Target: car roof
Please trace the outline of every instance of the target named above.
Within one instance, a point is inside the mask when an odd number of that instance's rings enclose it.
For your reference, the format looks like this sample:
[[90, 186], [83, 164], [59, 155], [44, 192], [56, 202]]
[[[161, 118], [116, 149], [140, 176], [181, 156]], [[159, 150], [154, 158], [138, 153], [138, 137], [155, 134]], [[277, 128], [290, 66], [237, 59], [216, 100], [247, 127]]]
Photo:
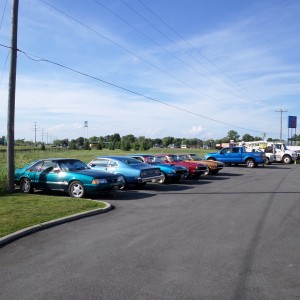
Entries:
[[101, 158], [116, 159], [116, 160], [123, 159], [127, 159], [125, 158], [130, 159], [134, 159], [130, 156], [118, 156], [114, 155], [116, 156], [98, 156], [95, 158]]

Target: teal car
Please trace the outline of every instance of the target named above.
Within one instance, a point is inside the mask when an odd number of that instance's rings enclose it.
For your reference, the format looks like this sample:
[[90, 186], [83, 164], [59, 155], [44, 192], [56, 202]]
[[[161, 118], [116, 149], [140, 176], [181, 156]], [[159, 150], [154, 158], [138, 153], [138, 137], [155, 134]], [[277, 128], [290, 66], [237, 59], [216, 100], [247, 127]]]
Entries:
[[52, 159], [42, 159], [29, 164], [22, 168], [15, 170], [15, 184], [20, 186], [21, 191], [25, 193], [30, 193], [34, 192], [34, 189], [50, 191], [63, 191], [68, 193], [72, 197], [79, 198], [83, 197], [87, 194], [98, 194], [104, 192], [108, 192], [117, 190], [124, 185], [124, 180], [123, 176], [106, 172], [105, 171], [93, 170], [80, 160], [64, 158], [56, 158]]

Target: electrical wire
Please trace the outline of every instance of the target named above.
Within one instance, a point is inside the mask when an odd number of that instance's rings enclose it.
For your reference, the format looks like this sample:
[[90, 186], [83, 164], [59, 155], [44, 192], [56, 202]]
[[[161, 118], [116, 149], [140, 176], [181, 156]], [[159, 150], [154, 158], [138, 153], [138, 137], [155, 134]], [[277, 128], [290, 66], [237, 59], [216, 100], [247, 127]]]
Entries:
[[[261, 131], [247, 128], [228, 123], [211, 118], [198, 113], [193, 112], [182, 108], [154, 98], [144, 95], [140, 93], [113, 83], [88, 74], [83, 72], [67, 66], [57, 62], [35, 56], [37, 58], [34, 58], [29, 54], [22, 50], [16, 48], [16, 50], [24, 55], [31, 60], [37, 62], [44, 62], [55, 65], [57, 66], [86, 77], [103, 83], [110, 86], [135, 95], [164, 105], [186, 113], [206, 119], [214, 122], [232, 127], [252, 132], [266, 133]], [[11, 47], [4, 45], [0, 43], [0, 46], [11, 49]], [[272, 134], [271, 132], [267, 134]]]
[[182, 84], [187, 87], [197, 92], [218, 103], [220, 103], [229, 107], [231, 106], [227, 103], [222, 103], [220, 100], [213, 97], [206, 93], [201, 90], [194, 87], [184, 81], [169, 73], [137, 54], [127, 48], [119, 43], [116, 42], [102, 34], [96, 30], [87, 25], [71, 16], [56, 7], [52, 5], [48, 2], [44, 0], [39, 0], [42, 2], [53, 9], [61, 14], [77, 23], [87, 29], [102, 37], [103, 38], [121, 49], [125, 51], [134, 57], [147, 64], [162, 73]]

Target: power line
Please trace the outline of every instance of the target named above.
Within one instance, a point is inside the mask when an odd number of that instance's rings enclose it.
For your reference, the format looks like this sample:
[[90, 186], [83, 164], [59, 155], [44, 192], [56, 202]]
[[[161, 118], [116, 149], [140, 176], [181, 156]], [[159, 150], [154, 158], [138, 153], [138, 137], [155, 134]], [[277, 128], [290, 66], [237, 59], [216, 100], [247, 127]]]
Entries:
[[[19, 49], [15, 49], [24, 55], [31, 60], [32, 60], [36, 62], [44, 62], [52, 64], [65, 69], [81, 75], [89, 78], [103, 83], [124, 91], [135, 95], [144, 98], [164, 105], [196, 116], [221, 124], [232, 127], [253, 132], [256, 132], [263, 133], [262, 131], [246, 128], [235, 125], [205, 116], [182, 108], [168, 103], [142, 94], [132, 90], [123, 87], [113, 83], [88, 74], [59, 63], [47, 59], [41, 58], [34, 58], [25, 52]], [[8, 48], [11, 48], [9, 47], [0, 43], [0, 46]], [[267, 134], [271, 134], [273, 133], [269, 133]]]
[[[240, 98], [241, 96], [237, 94], [225, 86], [220, 84], [217, 80], [209, 78], [192, 65], [188, 63], [167, 49], [147, 35], [142, 31], [128, 22], [126, 20], [106, 6], [97, 0], [94, 0], [97, 4], [106, 10], [114, 16], [136, 31], [148, 40], [150, 41], [157, 46], [165, 51], [171, 56], [184, 65], [184, 66], [189, 68], [201, 76], [206, 80], [209, 82], [212, 81], [229, 91], [231, 93]], [[184, 83], [187, 86], [201, 93], [217, 102], [224, 104], [222, 101], [213, 98], [202, 91]], [[164, 34], [148, 21], [142, 17], [139, 13], [130, 6], [123, 1], [127, 6], [142, 18], [150, 24], [158, 31], [162, 34]], [[177, 46], [177, 44], [165, 35], [164, 35], [170, 42], [174, 44], [185, 53], [187, 53], [181, 47]], [[226, 105], [230, 107], [233, 107], [227, 103]], [[191, 55], [188, 56], [192, 57], [194, 59]]]
[[[175, 80], [179, 82], [185, 86], [197, 92], [218, 103], [221, 103], [221, 101], [207, 94], [201, 90], [194, 87], [184, 81], [169, 73], [137, 54], [120, 44], [102, 34], [96, 30], [87, 25], [71, 16], [59, 9], [44, 0], [39, 0], [61, 14], [77, 23], [87, 29], [93, 32], [118, 47], [130, 54], [134, 57], [144, 62], [160, 72]], [[223, 104], [229, 107], [230, 107], [230, 105], [223, 103], [221, 104]]]
[[[159, 16], [151, 9], [144, 3], [140, 0], [137, 0], [140, 4], [144, 6], [147, 10], [159, 20], [176, 35], [182, 40], [198, 54], [201, 56], [212, 65], [216, 69], [222, 74], [227, 77], [230, 81], [234, 82], [239, 88], [238, 90], [235, 86], [231, 85], [231, 87], [240, 92], [241, 92], [242, 89], [248, 96], [247, 97], [255, 98], [255, 99], [260, 101], [261, 102], [263, 101], [262, 100], [252, 93], [248, 91], [237, 81], [223, 71], [211, 60], [196, 48], [188, 41], [177, 31]], [[162, 31], [158, 29], [152, 24], [147, 20], [148, 25], [149, 24], [165, 37], [173, 43], [179, 48], [183, 51], [194, 60], [198, 62], [200, 64], [210, 72], [214, 73], [211, 69], [206, 66], [193, 56], [191, 55], [176, 43], [167, 37]], [[137, 12], [130, 5], [123, 0], [120, 0], [135, 12]], [[139, 17], [140, 15], [145, 21], [145, 18], [143, 17], [138, 13]], [[222, 78], [221, 80], [223, 82], [224, 82]]]

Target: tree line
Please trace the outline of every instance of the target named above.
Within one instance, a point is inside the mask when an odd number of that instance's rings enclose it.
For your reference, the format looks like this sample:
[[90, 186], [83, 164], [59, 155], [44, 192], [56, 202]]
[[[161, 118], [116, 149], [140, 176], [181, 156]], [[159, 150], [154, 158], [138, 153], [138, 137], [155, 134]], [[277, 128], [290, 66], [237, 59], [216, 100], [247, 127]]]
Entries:
[[[73, 150], [80, 149], [84, 149], [88, 150], [92, 147], [100, 150], [105, 149], [114, 150], [119, 149], [124, 151], [128, 151], [132, 150], [139, 151], [147, 150], [153, 147], [167, 147], [172, 145], [172, 147], [179, 147], [182, 145], [192, 148], [215, 148], [215, 144], [228, 143], [232, 140], [236, 142], [244, 141], [245, 142], [259, 140], [263, 140], [265, 137], [257, 136], [253, 136], [247, 133], [241, 137], [236, 130], [230, 130], [225, 137], [218, 139], [212, 139], [204, 140], [196, 138], [177, 138], [170, 136], [162, 138], [157, 138], [153, 139], [142, 136], [137, 137], [132, 134], [121, 136], [117, 133], [111, 135], [101, 136], [93, 136], [87, 139], [83, 137], [69, 140], [68, 138], [62, 139], [57, 139], [52, 142], [52, 146], [63, 147]], [[32, 142], [23, 140], [16, 140], [16, 145], [21, 145], [34, 146]], [[300, 135], [296, 135], [292, 138], [299, 143], [300, 141]], [[43, 150], [45, 146], [44, 143], [39, 142], [38, 145], [42, 145]], [[276, 141], [276, 139], [269, 138], [268, 141]]]

